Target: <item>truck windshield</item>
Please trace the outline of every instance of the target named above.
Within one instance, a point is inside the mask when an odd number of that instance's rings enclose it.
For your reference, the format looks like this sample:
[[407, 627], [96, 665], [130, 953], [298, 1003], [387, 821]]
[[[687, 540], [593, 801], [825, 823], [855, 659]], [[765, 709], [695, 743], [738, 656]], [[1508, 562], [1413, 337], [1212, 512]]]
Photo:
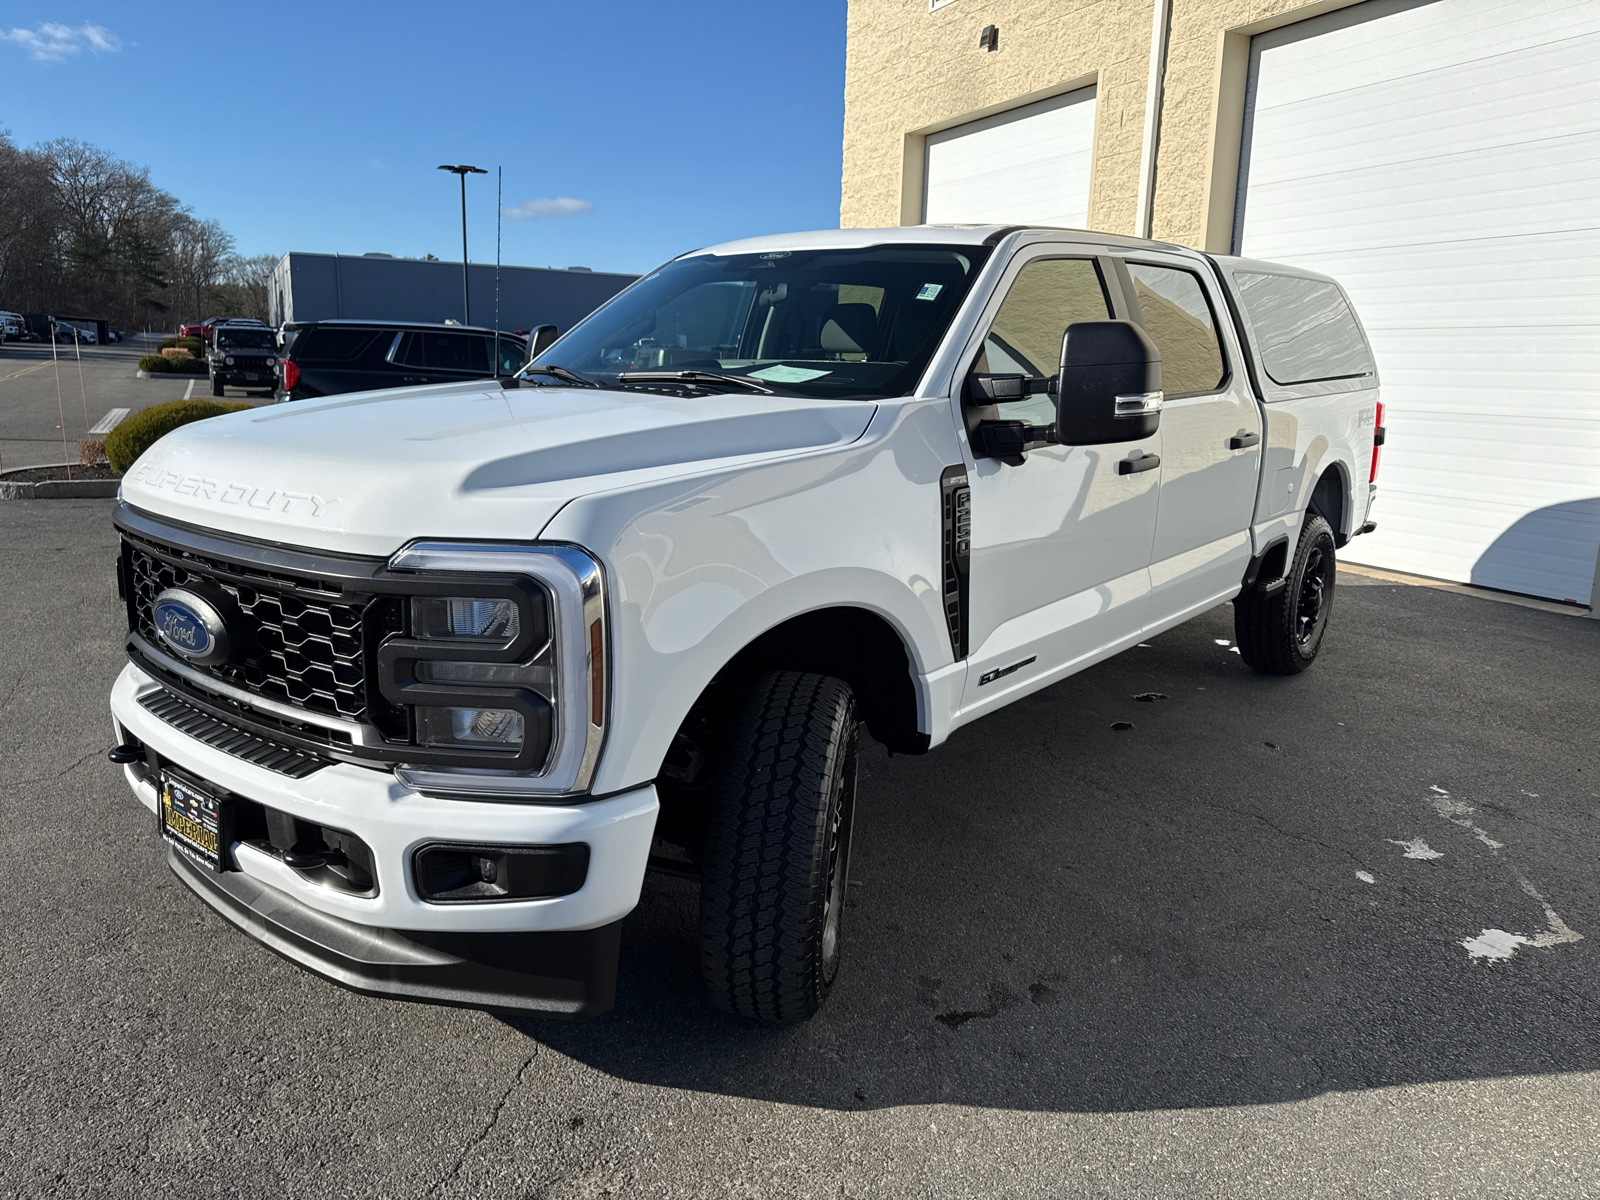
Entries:
[[276, 338], [272, 330], [264, 328], [235, 329], [217, 330], [218, 346], [230, 349], [255, 349], [270, 350], [275, 348]]
[[859, 249], [799, 250], [737, 255], [694, 254], [667, 264], [603, 307], [534, 361], [533, 366], [558, 366], [609, 386], [629, 372], [711, 372], [753, 378], [775, 391], [827, 398], [878, 398], [911, 393], [990, 250], [979, 246], [886, 245]]

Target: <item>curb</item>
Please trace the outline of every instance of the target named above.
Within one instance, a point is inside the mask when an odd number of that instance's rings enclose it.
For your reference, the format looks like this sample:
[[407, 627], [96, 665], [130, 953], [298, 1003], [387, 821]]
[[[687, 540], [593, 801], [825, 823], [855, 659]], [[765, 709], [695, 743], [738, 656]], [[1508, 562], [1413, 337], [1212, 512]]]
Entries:
[[35, 482], [20, 482], [0, 481], [0, 501], [13, 500], [98, 498], [115, 498], [120, 484], [120, 479], [78, 481], [54, 480]]

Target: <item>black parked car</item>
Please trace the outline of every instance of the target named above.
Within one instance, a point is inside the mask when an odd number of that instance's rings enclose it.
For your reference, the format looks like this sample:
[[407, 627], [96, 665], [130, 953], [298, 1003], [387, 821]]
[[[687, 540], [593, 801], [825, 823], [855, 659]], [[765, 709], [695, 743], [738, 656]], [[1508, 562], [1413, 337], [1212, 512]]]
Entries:
[[285, 401], [358, 391], [454, 382], [515, 374], [528, 360], [528, 345], [524, 338], [503, 332], [498, 335], [498, 357], [496, 331], [476, 327], [423, 323], [329, 320], [285, 325], [277, 399]]
[[228, 324], [216, 325], [213, 335], [213, 346], [208, 359], [213, 396], [222, 396], [227, 385], [253, 391], [273, 391], [276, 385], [278, 360], [277, 337], [274, 331], [259, 324]]

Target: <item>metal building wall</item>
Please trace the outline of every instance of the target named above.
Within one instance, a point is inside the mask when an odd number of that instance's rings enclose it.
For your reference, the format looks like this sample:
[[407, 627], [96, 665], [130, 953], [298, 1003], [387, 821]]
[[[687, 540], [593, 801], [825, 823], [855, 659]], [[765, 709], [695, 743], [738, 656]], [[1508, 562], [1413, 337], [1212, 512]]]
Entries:
[[[342, 318], [439, 322], [449, 320], [488, 327], [495, 325], [495, 266], [475, 263], [470, 266], [471, 313], [463, 314], [461, 263], [392, 258], [290, 252], [273, 271], [269, 296], [272, 323]], [[632, 275], [523, 267], [500, 268], [500, 329], [531, 329], [543, 324], [554, 324], [564, 331], [637, 278]]]

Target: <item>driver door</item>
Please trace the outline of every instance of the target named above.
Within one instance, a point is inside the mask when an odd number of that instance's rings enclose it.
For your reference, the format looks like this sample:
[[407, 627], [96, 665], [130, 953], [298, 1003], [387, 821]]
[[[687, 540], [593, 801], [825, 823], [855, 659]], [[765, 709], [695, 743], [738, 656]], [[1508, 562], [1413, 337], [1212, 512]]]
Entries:
[[[1042, 686], [1139, 638], [1150, 593], [1149, 566], [1157, 513], [1160, 470], [1123, 473], [1122, 461], [1161, 453], [1160, 432], [1128, 443], [1088, 446], [1050, 445], [1030, 450], [1017, 466], [992, 458], [977, 458], [969, 468], [971, 531], [969, 578], [968, 668], [962, 709], [966, 719]], [[1108, 261], [1063, 247], [1035, 246], [1020, 252], [986, 314], [986, 333], [968, 371], [1049, 377], [1058, 369], [1064, 331], [1070, 323], [1127, 317]], [[1045, 394], [964, 412], [969, 431], [977, 419], [1025, 420], [1037, 425], [1054, 420], [1053, 401]]]

